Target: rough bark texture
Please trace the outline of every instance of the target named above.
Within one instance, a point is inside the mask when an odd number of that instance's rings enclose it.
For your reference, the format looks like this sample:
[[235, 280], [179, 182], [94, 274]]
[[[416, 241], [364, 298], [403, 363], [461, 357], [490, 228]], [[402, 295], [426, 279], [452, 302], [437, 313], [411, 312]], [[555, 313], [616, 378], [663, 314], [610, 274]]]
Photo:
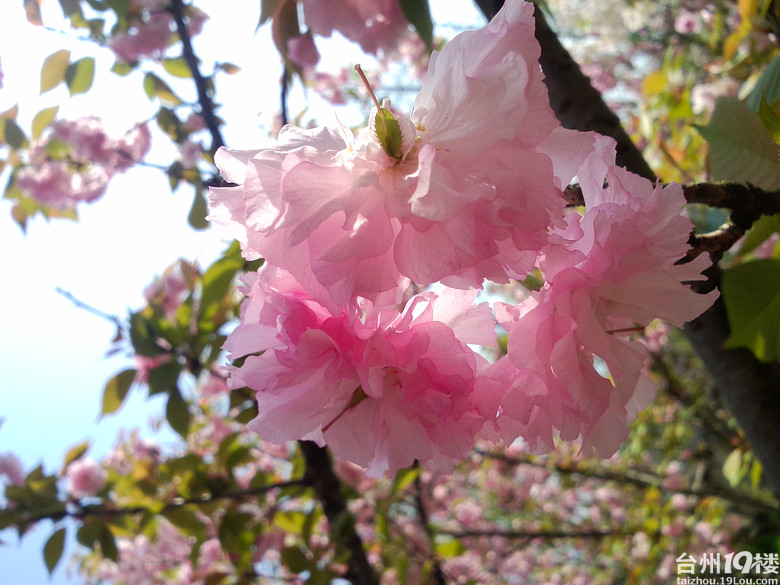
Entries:
[[[780, 366], [763, 364], [749, 351], [741, 349], [723, 349], [723, 343], [730, 333], [723, 303], [720, 299], [711, 309], [685, 327], [685, 332], [693, 347], [703, 360], [729, 410], [743, 430], [756, 455], [762, 463], [767, 485], [780, 500], [780, 398]], [[537, 6], [536, 13], [536, 36], [541, 46], [541, 63], [552, 107], [564, 127], [585, 131], [594, 130], [614, 138], [618, 144], [618, 164], [639, 175], [655, 181], [656, 176], [609, 109], [550, 28]], [[495, 15], [503, 4], [503, 0], [474, 0], [488, 19]], [[713, 270], [705, 286], [714, 287], [719, 284], [717, 270]], [[739, 211], [732, 208], [732, 217], [739, 216]]]

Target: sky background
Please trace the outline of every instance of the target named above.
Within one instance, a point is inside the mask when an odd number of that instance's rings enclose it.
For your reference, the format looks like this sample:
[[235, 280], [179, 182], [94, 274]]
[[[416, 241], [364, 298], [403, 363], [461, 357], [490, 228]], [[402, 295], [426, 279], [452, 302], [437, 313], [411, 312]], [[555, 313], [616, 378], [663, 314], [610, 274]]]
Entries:
[[[12, 451], [22, 459], [26, 472], [42, 462], [47, 472], [58, 470], [69, 447], [89, 439], [90, 455], [99, 459], [111, 449], [120, 428], [139, 428], [145, 436], [152, 436], [147, 424], [148, 416], [162, 412], [162, 398], [147, 402], [144, 390], [134, 389], [120, 413], [98, 420], [102, 387], [115, 373], [133, 365], [128, 355], [105, 357], [116, 328], [111, 322], [80, 309], [56, 291], [58, 287], [103, 312], [121, 317], [143, 305], [142, 289], [180, 257], [207, 265], [229, 244], [227, 238], [213, 229], [195, 233], [186, 223], [193, 192], [185, 187], [171, 194], [165, 175], [152, 168], [137, 168], [113, 178], [106, 195], [95, 204], [79, 206], [80, 221], [34, 219], [28, 223], [26, 235], [10, 217], [11, 203], [0, 200], [0, 305], [2, 328], [0, 349], [0, 454]], [[21, 0], [0, 2], [0, 59], [5, 78], [0, 93], [0, 112], [19, 104], [19, 123], [26, 131], [37, 111], [60, 103], [59, 119], [102, 113], [108, 133], [117, 137], [140, 120], [151, 118], [159, 106], [147, 100], [141, 89], [140, 74], [120, 78], [107, 72], [115, 61], [108, 50], [98, 50], [94, 44], [26, 24]], [[224, 105], [219, 113], [226, 120], [225, 141], [232, 148], [258, 148], [269, 144], [266, 131], [260, 125], [278, 111], [280, 63], [266, 25], [255, 35], [260, 2], [232, 2], [228, 12], [220, 0], [199, 0], [196, 4], [211, 16], [202, 34], [194, 39], [196, 51], [207, 65], [214, 61], [237, 63], [242, 72], [217, 78], [218, 100]], [[62, 585], [82, 582], [68, 576], [69, 557], [76, 548], [70, 537], [62, 561], [50, 580], [42, 560], [41, 549], [53, 530], [50, 523], [42, 523], [20, 542], [12, 531], [0, 532], [0, 585]], [[89, 93], [69, 99], [64, 86], [38, 96], [40, 67], [46, 56], [62, 48], [71, 49], [71, 61], [90, 54], [97, 58], [95, 85]], [[482, 22], [470, 0], [433, 0], [432, 9], [437, 22]], [[327, 48], [318, 40], [326, 70], [354, 64], [360, 53], [356, 46], [335, 38]], [[65, 30], [58, 2], [47, 0], [42, 5], [45, 24]], [[169, 165], [176, 152], [160, 139], [146, 160]], [[313, 114], [325, 111], [316, 97], [295, 93], [291, 113], [308, 106]], [[173, 439], [169, 431], [156, 436], [162, 443]], [[445, 28], [437, 28], [437, 34], [448, 34]], [[8, 173], [0, 175], [4, 186]]]

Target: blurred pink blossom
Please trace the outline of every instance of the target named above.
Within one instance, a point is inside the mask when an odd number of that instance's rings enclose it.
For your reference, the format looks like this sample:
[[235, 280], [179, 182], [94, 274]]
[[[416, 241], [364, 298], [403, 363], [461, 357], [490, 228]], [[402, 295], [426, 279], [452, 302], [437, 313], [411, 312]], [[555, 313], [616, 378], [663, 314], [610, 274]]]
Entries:
[[81, 458], [69, 464], [66, 471], [67, 481], [67, 489], [69, 494], [77, 498], [87, 497], [96, 495], [105, 485], [107, 477], [107, 473], [98, 462], [90, 458]]
[[320, 56], [315, 44], [311, 32], [299, 36], [291, 37], [287, 42], [287, 47], [288, 51], [287, 58], [293, 63], [299, 66], [305, 70], [313, 69], [319, 61]]
[[19, 458], [13, 453], [7, 452], [7, 453], [0, 455], [0, 477], [4, 475], [10, 485], [23, 486], [25, 479], [22, 464]]
[[[150, 147], [150, 131], [145, 124], [137, 126], [116, 140], [105, 133], [98, 117], [89, 116], [75, 120], [58, 120], [53, 122], [47, 135], [33, 143], [28, 154], [28, 164], [19, 171], [17, 178], [20, 189], [41, 202], [62, 209], [74, 208], [79, 202], [91, 202], [103, 195], [112, 176], [127, 169], [144, 158]], [[52, 149], [58, 152], [57, 158], [50, 154]], [[64, 149], [65, 154], [59, 154]]]
[[320, 36], [329, 37], [336, 30], [349, 39], [360, 44], [363, 51], [374, 54], [381, 50], [387, 50], [393, 47], [401, 34], [407, 29], [408, 25], [397, 0], [302, 0], [306, 24], [312, 33]]

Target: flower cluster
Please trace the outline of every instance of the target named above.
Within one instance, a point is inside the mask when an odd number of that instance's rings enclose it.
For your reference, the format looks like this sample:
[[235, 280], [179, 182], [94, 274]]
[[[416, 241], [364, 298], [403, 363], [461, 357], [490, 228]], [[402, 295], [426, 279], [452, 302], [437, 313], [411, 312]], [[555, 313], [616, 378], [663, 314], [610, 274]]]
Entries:
[[[372, 110], [368, 126], [356, 135], [346, 129], [284, 127], [275, 148], [258, 151], [219, 151], [215, 159], [224, 177], [237, 186], [211, 189], [210, 220], [226, 227], [241, 244], [246, 259], [265, 258], [267, 264], [257, 275], [249, 275], [241, 323], [226, 342], [232, 359], [248, 356], [241, 366], [231, 366], [231, 386], [256, 389], [260, 415], [249, 426], [274, 443], [305, 437], [330, 446], [336, 454], [368, 468], [372, 476], [393, 471], [419, 460], [445, 470], [466, 453], [477, 436], [510, 442], [521, 436], [538, 449], [551, 447], [554, 428], [565, 439], [581, 438], [585, 449], [609, 456], [625, 435], [626, 424], [653, 394], [642, 372], [647, 349], [629, 336], [659, 316], [679, 325], [703, 312], [714, 297], [696, 295], [680, 282], [700, 279], [704, 261], [679, 266], [692, 225], [682, 213], [684, 202], [679, 186], [663, 188], [614, 166], [615, 142], [593, 134], [563, 130], [551, 110], [541, 72], [531, 4], [510, 0], [485, 29], [461, 34], [432, 56], [425, 80], [408, 118], [393, 112], [387, 99]], [[496, 318], [509, 332], [508, 355], [490, 365], [467, 344], [493, 345], [495, 321], [486, 304], [471, 306], [484, 281], [526, 280], [530, 272], [541, 275], [545, 285], [517, 306], [496, 305]], [[577, 176], [587, 204], [584, 214], [566, 210], [561, 190]], [[410, 284], [444, 286], [440, 295], [430, 291], [407, 299]]]
[[[130, 4], [129, 17], [129, 25], [127, 30], [113, 34], [107, 44], [120, 62], [131, 63], [137, 61], [143, 57], [161, 57], [169, 45], [173, 42], [175, 35], [174, 18], [167, 9], [167, 2], [163, 0], [132, 0]], [[189, 5], [186, 9], [187, 30], [190, 35], [194, 36], [200, 33], [207, 15], [195, 6]]]
[[78, 202], [91, 202], [103, 195], [111, 178], [117, 173], [122, 172], [145, 157], [150, 147], [151, 136], [147, 125], [139, 125], [116, 140], [105, 133], [99, 118], [90, 116], [74, 120], [57, 120], [51, 126], [48, 134], [33, 144], [28, 154], [28, 164], [19, 171], [17, 178], [18, 186], [26, 193], [40, 202], [61, 209], [74, 208]]

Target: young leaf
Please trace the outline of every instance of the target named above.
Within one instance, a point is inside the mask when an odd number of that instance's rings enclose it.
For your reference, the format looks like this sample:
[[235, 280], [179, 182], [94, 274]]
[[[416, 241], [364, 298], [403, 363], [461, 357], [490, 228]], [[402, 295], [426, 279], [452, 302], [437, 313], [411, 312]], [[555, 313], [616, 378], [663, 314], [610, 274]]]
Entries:
[[710, 149], [710, 169], [713, 181], [724, 181], [748, 182], [764, 189], [771, 190], [780, 188], [780, 167], [778, 163], [779, 149], [769, 132], [763, 125], [758, 115], [736, 98], [719, 98], [709, 124], [705, 127], [698, 127], [699, 131], [707, 141]]
[[768, 65], [747, 98], [746, 103], [751, 110], [758, 112], [762, 98], [766, 99], [768, 103], [773, 104], [780, 99], [780, 56], [776, 56]]
[[136, 376], [136, 370], [132, 369], [126, 369], [116, 375], [108, 381], [105, 387], [102, 401], [101, 416], [112, 413], [120, 408]]
[[55, 117], [60, 106], [54, 106], [52, 107], [43, 109], [36, 114], [32, 122], [32, 138], [35, 139], [39, 138]]
[[769, 104], [763, 94], [759, 106], [759, 116], [764, 126], [770, 133], [776, 144], [780, 145], [780, 117]]
[[40, 85], [40, 93], [42, 94], [52, 89], [62, 82], [65, 78], [65, 74], [70, 61], [70, 51], [63, 49], [50, 55], [45, 59], [41, 68]]
[[205, 218], [208, 213], [207, 204], [202, 192], [202, 189], [196, 186], [194, 200], [188, 216], [188, 222], [194, 229], [199, 230], [206, 229], [210, 224]]
[[190, 414], [187, 402], [183, 398], [178, 388], [173, 388], [170, 392], [166, 407], [166, 418], [173, 430], [186, 439], [190, 424]]
[[165, 82], [153, 73], [147, 73], [144, 78], [143, 87], [145, 92], [150, 99], [157, 97], [160, 101], [169, 105], [180, 105], [183, 103], [181, 100]]
[[89, 447], [89, 441], [85, 441], [73, 447], [66, 453], [61, 470], [61, 475], [65, 473], [65, 471], [69, 464], [76, 460], [80, 458], [85, 454]]
[[178, 58], [168, 58], [162, 60], [163, 67], [167, 72], [175, 77], [182, 78], [191, 78], [192, 74], [186, 61], [182, 56]]
[[63, 527], [53, 533], [44, 546], [43, 553], [46, 566], [49, 573], [51, 575], [59, 562], [63, 552], [66, 533], [66, 529]]
[[9, 118], [0, 118], [0, 138], [8, 145], [15, 149], [25, 148], [28, 144], [27, 138], [22, 130], [15, 121]]
[[70, 64], [65, 71], [65, 80], [71, 96], [78, 94], [87, 92], [91, 87], [94, 79], [95, 69], [95, 61], [94, 57], [85, 57]]
[[401, 160], [402, 156], [402, 142], [403, 138], [399, 123], [391, 111], [383, 107], [378, 109], [375, 119], [375, 130], [377, 138], [387, 155], [393, 158]]
[[780, 360], [780, 260], [767, 259], [754, 261], [739, 265], [724, 271], [722, 287], [722, 291], [731, 330], [731, 334], [724, 346], [728, 348], [747, 347], [761, 360], [767, 362]]

